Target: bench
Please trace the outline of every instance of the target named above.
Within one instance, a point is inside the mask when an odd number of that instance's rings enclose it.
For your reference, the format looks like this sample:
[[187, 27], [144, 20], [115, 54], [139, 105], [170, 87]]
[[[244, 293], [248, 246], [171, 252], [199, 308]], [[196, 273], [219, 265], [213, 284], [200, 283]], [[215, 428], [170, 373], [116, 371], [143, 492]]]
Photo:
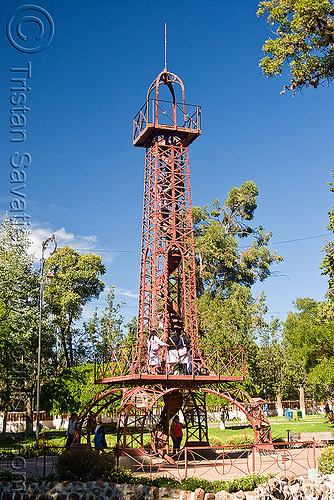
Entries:
[[334, 442], [334, 436], [332, 432], [328, 431], [324, 432], [301, 432], [303, 433], [291, 432], [290, 434], [290, 438], [291, 442], [312, 442], [313, 440], [317, 443], [322, 442], [331, 443], [329, 442]]

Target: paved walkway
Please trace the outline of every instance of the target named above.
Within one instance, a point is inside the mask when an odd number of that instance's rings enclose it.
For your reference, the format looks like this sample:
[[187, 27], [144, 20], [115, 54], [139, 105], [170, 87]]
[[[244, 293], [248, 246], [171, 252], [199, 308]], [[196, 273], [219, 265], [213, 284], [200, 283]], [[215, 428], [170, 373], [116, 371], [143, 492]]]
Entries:
[[[185, 477], [190, 477], [194, 476], [212, 480], [228, 480], [251, 474], [258, 474], [263, 475], [267, 474], [290, 473], [307, 476], [308, 470], [316, 468], [316, 460], [322, 449], [304, 448], [279, 449], [272, 452], [263, 453], [256, 449], [254, 453], [249, 450], [221, 451], [204, 459], [200, 454], [203, 450], [188, 450], [186, 461], [183, 453], [175, 464], [171, 464], [160, 458], [144, 457], [139, 455], [132, 457], [119, 457], [119, 467], [131, 469], [134, 475], [139, 476], [144, 475], [152, 478], [167, 475], [179, 480]], [[10, 468], [17, 476], [22, 475], [27, 478], [32, 477], [42, 478], [52, 474], [56, 475], [56, 466], [57, 456], [25, 459], [19, 456], [5, 461], [0, 461], [0, 469]]]
[[290, 473], [298, 475], [308, 476], [308, 470], [316, 468], [316, 460], [320, 453], [320, 448], [301, 448], [279, 449], [272, 452], [263, 452], [257, 449], [255, 451], [243, 450], [218, 451], [205, 459], [201, 455], [203, 450], [188, 450], [186, 461], [183, 452], [176, 464], [171, 464], [161, 459], [128, 455], [119, 459], [119, 466], [124, 468], [131, 469], [134, 475], [143, 475], [151, 477], [164, 476], [168, 475], [178, 480], [193, 476], [213, 480], [227, 480], [251, 474], [258, 474], [263, 475], [267, 474]]
[[40, 477], [40, 478], [48, 476], [50, 474], [56, 474], [56, 470], [55, 465], [57, 458], [56, 456], [48, 457], [41, 457], [26, 459], [18, 456], [11, 459], [4, 461], [0, 461], [0, 469], [8, 469], [13, 470], [14, 474], [21, 475], [27, 478], [30, 477]]

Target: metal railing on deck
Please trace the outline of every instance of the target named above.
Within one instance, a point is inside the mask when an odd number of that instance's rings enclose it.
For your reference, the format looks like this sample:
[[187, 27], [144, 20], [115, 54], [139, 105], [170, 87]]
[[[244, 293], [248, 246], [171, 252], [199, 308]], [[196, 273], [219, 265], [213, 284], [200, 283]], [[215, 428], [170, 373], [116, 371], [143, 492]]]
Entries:
[[174, 103], [170, 101], [159, 100], [153, 99], [149, 99], [142, 107], [133, 120], [133, 140], [135, 141], [148, 125], [165, 125], [173, 128], [177, 127], [187, 129], [196, 132], [200, 131], [201, 127], [201, 110], [200, 106], [187, 104], [185, 106], [181, 103]]
[[221, 379], [234, 377], [240, 379], [245, 377], [244, 349], [227, 350], [222, 348], [204, 346], [195, 351], [188, 350], [186, 354], [182, 353], [181, 348], [178, 352], [176, 363], [170, 363], [168, 351], [166, 347], [159, 348], [159, 353], [151, 354], [146, 347], [136, 348], [134, 345], [129, 347], [121, 347], [114, 349], [108, 354], [95, 360], [95, 380], [100, 381], [104, 379], [113, 379], [121, 377], [126, 377], [148, 375], [162, 375], [167, 378], [174, 375], [181, 376], [191, 376], [192, 378], [205, 377], [210, 377]]

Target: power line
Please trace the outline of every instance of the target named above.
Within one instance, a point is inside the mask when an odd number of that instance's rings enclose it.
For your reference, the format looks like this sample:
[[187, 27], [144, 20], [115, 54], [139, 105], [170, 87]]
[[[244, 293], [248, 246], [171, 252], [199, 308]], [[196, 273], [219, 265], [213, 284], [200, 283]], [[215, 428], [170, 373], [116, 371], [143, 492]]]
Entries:
[[[139, 250], [110, 250], [102, 249], [90, 248], [92, 249], [86, 248], [81, 248], [73, 247], [73, 249], [77, 251], [92, 252], [114, 253], [138, 253], [141, 251]], [[38, 245], [30, 245], [31, 248], [40, 248], [40, 246]]]
[[322, 234], [320, 235], [312, 236], [295, 239], [281, 241], [269, 243], [269, 245], [274, 245], [288, 243], [294, 242], [308, 240], [323, 237], [327, 236], [328, 238], [328, 234]]
[[[83, 248], [78, 248], [74, 247], [74, 250], [79, 251], [90, 252], [113, 253], [138, 253], [141, 251], [139, 250], [119, 250], [99, 249], [91, 248], [93, 249]], [[314, 239], [322, 237], [327, 237], [330, 235], [326, 234], [320, 234], [322, 235], [317, 235], [299, 238], [280, 241], [276, 242], [272, 242], [268, 243], [268, 247], [270, 245], [274, 245], [290, 243]], [[40, 246], [38, 245], [31, 245], [31, 247], [36, 248], [40, 248]], [[247, 248], [246, 246], [244, 247], [240, 247], [243, 248]]]

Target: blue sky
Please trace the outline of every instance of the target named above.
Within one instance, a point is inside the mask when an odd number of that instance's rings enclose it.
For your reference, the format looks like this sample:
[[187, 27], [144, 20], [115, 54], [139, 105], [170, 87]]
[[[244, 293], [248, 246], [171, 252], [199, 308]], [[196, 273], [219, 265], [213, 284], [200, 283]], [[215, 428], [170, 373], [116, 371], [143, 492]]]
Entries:
[[[105, 1], [43, 1], [36, 4], [46, 10], [53, 19], [55, 31], [52, 41], [44, 50], [32, 53], [22, 52], [11, 45], [6, 35], [6, 23], [25, 2], [3, 0], [1, 12], [1, 89], [0, 108], [1, 176], [0, 209], [3, 216], [12, 198], [10, 180], [10, 158], [15, 152], [31, 154], [32, 162], [27, 168], [24, 192], [31, 223], [34, 250], [39, 259], [41, 241], [55, 233], [59, 246], [70, 245], [79, 250], [99, 253], [107, 266], [106, 285], [116, 286], [116, 299], [126, 301], [123, 313], [127, 321], [137, 314], [144, 163], [144, 150], [132, 147], [132, 119], [144, 102], [148, 87], [164, 66], [164, 22], [168, 25], [168, 69], [178, 75], [185, 83], [187, 103], [202, 105], [202, 136], [189, 147], [193, 205], [204, 205], [216, 198], [223, 200], [232, 186], [253, 179], [260, 191], [255, 223], [273, 232], [271, 249], [283, 255], [285, 260], [273, 268], [273, 276], [252, 289], [255, 295], [265, 290], [270, 314], [285, 318], [297, 296], [322, 300], [328, 283], [319, 270], [329, 211], [334, 202], [328, 186], [334, 166], [333, 115], [333, 86], [304, 91], [293, 98], [291, 94], [279, 95], [287, 79], [265, 79], [258, 66], [263, 42], [271, 35], [265, 20], [256, 18], [257, 1], [228, 2], [221, 0], [197, 1]], [[26, 68], [29, 61], [31, 65], [30, 91], [26, 91], [26, 141], [13, 144], [9, 125], [12, 68]], [[86, 319], [95, 307], [104, 308], [105, 292], [99, 300], [91, 303], [85, 310]], [[28, 43], [38, 30], [37, 24], [24, 23]]]

